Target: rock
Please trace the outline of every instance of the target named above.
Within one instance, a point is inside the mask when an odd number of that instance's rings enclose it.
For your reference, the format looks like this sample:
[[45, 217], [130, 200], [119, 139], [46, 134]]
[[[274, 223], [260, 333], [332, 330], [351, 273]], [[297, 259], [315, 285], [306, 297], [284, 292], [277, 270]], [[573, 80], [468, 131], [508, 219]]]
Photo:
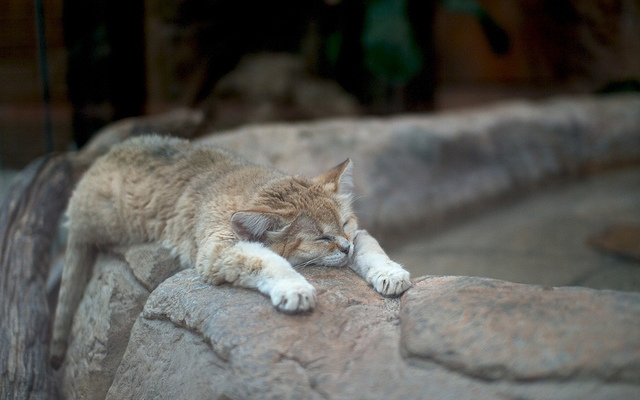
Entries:
[[317, 77], [306, 71], [303, 58], [287, 53], [258, 53], [243, 55], [235, 69], [224, 76], [218, 81], [211, 99], [214, 113], [210, 126], [215, 130], [226, 129], [249, 123], [263, 123], [269, 121], [302, 120], [341, 116], [353, 116], [359, 114], [361, 110], [357, 100], [343, 89], [334, 81]]
[[141, 245], [139, 246], [124, 246], [120, 248], [116, 248], [115, 252], [122, 255], [131, 268], [130, 268], [138, 282], [149, 292], [153, 291], [156, 287], [166, 279], [183, 268], [178, 265], [176, 259], [172, 257], [169, 250], [165, 248], [152, 245]]
[[618, 381], [640, 384], [640, 301], [640, 295], [569, 287], [556, 288], [512, 283], [473, 277], [425, 277], [416, 282], [414, 288], [405, 296], [402, 309], [402, 347], [407, 357], [428, 360], [468, 375], [488, 380], [501, 379], [531, 381], [546, 379], [562, 380], [572, 378]]
[[[164, 394], [169, 398], [186, 393], [193, 398], [217, 398], [224, 394], [231, 398], [318, 398], [322, 398], [314, 389], [313, 379], [323, 380], [336, 373], [331, 367], [341, 365], [341, 354], [351, 350], [356, 344], [353, 339], [342, 342], [337, 339], [346, 332], [362, 333], [362, 346], [367, 347], [367, 332], [371, 326], [397, 319], [399, 300], [381, 298], [350, 270], [310, 268], [306, 274], [317, 286], [321, 303], [313, 313], [302, 316], [292, 316], [277, 312], [266, 297], [252, 290], [227, 286], [215, 287], [203, 282], [194, 270], [187, 270], [165, 281], [150, 297], [132, 332], [132, 339], [107, 398], [135, 398], [148, 392], [148, 387], [144, 387], [130, 377], [141, 375], [158, 378], [153, 393]], [[312, 376], [306, 369], [320, 369], [324, 364], [330, 367], [322, 375]], [[167, 371], [181, 371], [175, 378], [165, 379]], [[148, 346], [138, 345], [137, 340], [147, 342]], [[195, 354], [200, 361], [194, 363]], [[152, 372], [145, 373], [149, 365]]]
[[286, 102], [292, 99], [296, 81], [301, 79], [304, 74], [304, 61], [299, 57], [285, 53], [259, 53], [257, 54], [248, 54], [241, 58], [236, 68], [221, 78], [216, 85], [214, 94], [222, 98], [239, 98], [245, 101], [257, 103], [264, 101], [271, 101]]
[[[75, 340], [97, 343], [81, 357], [76, 349], [66, 362], [65, 369], [90, 373], [65, 374], [65, 389], [69, 398], [155, 398], [327, 399], [356, 398], [379, 399], [397, 398], [480, 399], [509, 398], [628, 398], [638, 391], [640, 358], [637, 332], [640, 322], [640, 295], [575, 288], [548, 288], [477, 278], [455, 277], [423, 277], [400, 299], [382, 298], [350, 269], [307, 267], [300, 270], [318, 290], [318, 308], [312, 313], [296, 316], [277, 312], [266, 297], [257, 292], [228, 285], [214, 286], [205, 283], [193, 269], [182, 270], [164, 281], [144, 300], [147, 291], [135, 279], [119, 255], [103, 256], [74, 325], [74, 349], [81, 347]], [[115, 294], [126, 290], [136, 300], [119, 303]], [[111, 303], [103, 310], [87, 313], [90, 304], [104, 304], [107, 297]], [[153, 263], [178, 266], [176, 262], [159, 256]], [[94, 301], [89, 293], [105, 293]]]
[[73, 176], [80, 169], [74, 157], [63, 155], [51, 155], [34, 161], [18, 175], [0, 203], [0, 399], [54, 399], [59, 397], [52, 370], [48, 362], [49, 325], [51, 320], [45, 289], [45, 284], [56, 232], [56, 225], [67, 204], [67, 200], [75, 183]]
[[130, 321], [135, 319], [140, 312], [149, 293], [137, 282], [126, 264], [117, 260], [108, 260], [102, 255], [96, 263], [95, 275], [88, 286], [86, 294], [78, 308], [73, 324], [70, 342], [62, 368], [63, 378], [63, 395], [69, 399], [102, 399], [110, 385], [127, 343], [131, 325]]
[[110, 386], [128, 342], [132, 326], [141, 311], [151, 291], [162, 281], [180, 268], [179, 264], [170, 255], [168, 250], [155, 246], [144, 245], [118, 248], [113, 253], [101, 254], [96, 262], [93, 275], [75, 317], [68, 349], [62, 368], [62, 390], [66, 399], [103, 399]]
[[315, 175], [349, 158], [355, 162], [354, 180], [358, 197], [356, 208], [362, 225], [387, 244], [415, 231], [433, 230], [445, 222], [485, 207], [500, 197], [534, 189], [549, 180], [640, 160], [640, 95], [620, 95], [603, 97], [559, 98], [537, 103], [527, 102], [511, 102], [471, 112], [421, 116], [403, 116], [385, 119], [343, 119], [311, 123], [256, 125], [202, 138], [199, 142], [229, 148], [256, 162], [273, 165], [288, 172]]

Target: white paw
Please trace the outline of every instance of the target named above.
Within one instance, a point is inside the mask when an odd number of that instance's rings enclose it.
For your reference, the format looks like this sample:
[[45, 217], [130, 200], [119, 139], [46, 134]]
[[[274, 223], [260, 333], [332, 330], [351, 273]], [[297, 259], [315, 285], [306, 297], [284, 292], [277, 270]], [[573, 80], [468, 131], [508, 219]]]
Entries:
[[390, 260], [386, 260], [383, 264], [378, 264], [370, 269], [370, 282], [377, 292], [385, 296], [398, 296], [408, 289], [411, 285], [410, 276], [409, 272], [405, 270], [398, 264]]
[[270, 293], [272, 304], [280, 311], [288, 313], [294, 313], [308, 311], [312, 310], [316, 305], [316, 289], [303, 278], [301, 279], [283, 279], [276, 282]]

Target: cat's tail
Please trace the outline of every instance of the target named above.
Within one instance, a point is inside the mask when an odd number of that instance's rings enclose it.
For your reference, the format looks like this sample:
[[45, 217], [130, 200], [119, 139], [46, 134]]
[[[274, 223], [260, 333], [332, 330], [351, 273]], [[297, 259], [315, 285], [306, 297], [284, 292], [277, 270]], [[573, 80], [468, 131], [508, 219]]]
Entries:
[[77, 236], [70, 232], [67, 245], [66, 256], [60, 287], [54, 323], [50, 351], [50, 363], [57, 370], [64, 358], [74, 315], [82, 298], [92, 270], [97, 254], [97, 248], [93, 244], [73, 236]]

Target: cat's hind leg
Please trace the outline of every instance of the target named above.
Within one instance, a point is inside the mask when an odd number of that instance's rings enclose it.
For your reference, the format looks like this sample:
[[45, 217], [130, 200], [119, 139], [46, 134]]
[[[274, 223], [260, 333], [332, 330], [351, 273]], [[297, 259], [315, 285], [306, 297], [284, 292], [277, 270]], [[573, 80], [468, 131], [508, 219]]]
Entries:
[[211, 242], [198, 251], [198, 258], [196, 264], [196, 269], [206, 280], [215, 285], [225, 282], [229, 282], [238, 286], [254, 289], [270, 297], [272, 304], [280, 311], [290, 313], [302, 312], [312, 310], [316, 305], [316, 290], [304, 277], [294, 270], [287, 260], [259, 243], [253, 242], [240, 241], [232, 245]]
[[410, 276], [409, 272], [403, 269], [401, 265], [391, 260], [380, 246], [376, 239], [371, 236], [366, 230], [357, 230], [354, 242], [354, 252], [351, 267], [354, 271], [372, 285], [377, 292], [385, 296], [398, 296], [408, 289], [411, 285]]

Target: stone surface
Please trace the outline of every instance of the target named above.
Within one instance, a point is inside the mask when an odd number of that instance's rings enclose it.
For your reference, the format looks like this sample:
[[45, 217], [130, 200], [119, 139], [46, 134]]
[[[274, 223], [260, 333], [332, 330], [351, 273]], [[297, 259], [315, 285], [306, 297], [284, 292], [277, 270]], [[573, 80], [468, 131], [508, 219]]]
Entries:
[[391, 257], [405, 266], [412, 276], [439, 275], [480, 276], [520, 283], [554, 286], [583, 286], [596, 289], [640, 291], [640, 264], [631, 258], [615, 256], [589, 246], [589, 238], [602, 232], [615, 223], [640, 226], [640, 168], [635, 167], [583, 177], [570, 181], [558, 181], [527, 196], [504, 202], [494, 210], [443, 228], [432, 234], [416, 235], [390, 250]]
[[125, 348], [132, 323], [140, 312], [149, 293], [137, 282], [125, 263], [102, 256], [97, 262], [94, 276], [87, 288], [87, 295], [83, 298], [75, 317], [70, 342], [62, 369], [63, 379], [63, 395], [69, 399], [102, 399], [110, 385]]
[[47, 327], [52, 322], [44, 288], [51, 259], [57, 222], [65, 207], [75, 181], [72, 176], [77, 167], [72, 156], [58, 155], [37, 159], [21, 172], [0, 203], [0, 399], [56, 399], [58, 393], [51, 367], [47, 361], [49, 334]]
[[149, 292], [153, 291], [159, 284], [182, 268], [177, 263], [176, 259], [172, 257], [168, 249], [151, 245], [142, 245], [138, 246], [125, 246], [115, 249], [116, 253], [121, 254], [129, 265], [138, 282]]
[[101, 254], [95, 265], [94, 272], [75, 317], [68, 349], [62, 368], [62, 391], [65, 397], [71, 399], [103, 399], [111, 383], [127, 345], [131, 328], [152, 290], [163, 280], [181, 268], [166, 249], [155, 246], [144, 245], [118, 248], [113, 253]]
[[[600, 399], [630, 398], [640, 387], [640, 358], [637, 332], [640, 322], [640, 295], [572, 288], [564, 289], [524, 285], [480, 278], [450, 277], [423, 277], [400, 299], [382, 298], [351, 270], [307, 267], [301, 271], [319, 290], [319, 306], [313, 313], [296, 316], [276, 312], [266, 297], [251, 290], [224, 285], [215, 287], [203, 282], [192, 268], [177, 273], [160, 284], [149, 296], [141, 313], [101, 312], [108, 324], [91, 318], [76, 319], [75, 333], [85, 326], [85, 337], [100, 336], [102, 345], [119, 344], [110, 354], [123, 354], [116, 371], [103, 367], [101, 380], [93, 365], [102, 360], [99, 351], [86, 354], [84, 359], [74, 356], [75, 370], [91, 370], [95, 377], [66, 377], [67, 393], [82, 393], [82, 398], [103, 398], [106, 389], [106, 398], [200, 398], [285, 399], [358, 398], [377, 399], [400, 398], [484, 399], [505, 398], [569, 398]], [[99, 272], [93, 279], [91, 291], [108, 293], [123, 282], [101, 278]], [[110, 262], [115, 274], [129, 275], [115, 256]], [[87, 396], [74, 387], [92, 383], [100, 386]], [[132, 327], [130, 333], [108, 327], [115, 324]]]
[[593, 290], [582, 288], [556, 288], [545, 286], [525, 285], [474, 277], [426, 277], [417, 281], [414, 288], [404, 297], [401, 318], [403, 350], [409, 359], [416, 358], [428, 360], [468, 375], [488, 380], [502, 379], [531, 381], [545, 379], [561, 380], [571, 378], [626, 382], [640, 384], [640, 314], [640, 294]]
[[[286, 53], [264, 53], [245, 54], [240, 60], [236, 68], [221, 78], [215, 86], [214, 95], [220, 102], [217, 106], [222, 107], [223, 111], [216, 113], [216, 127], [224, 126], [225, 118], [236, 126], [240, 123], [261, 122], [292, 119], [303, 120], [330, 116], [355, 115], [359, 113], [359, 105], [356, 99], [342, 88], [334, 81], [314, 76], [308, 72], [302, 57]], [[224, 107], [230, 104], [242, 105], [242, 115], [233, 114], [231, 118], [224, 115]]]
[[[167, 393], [167, 399], [184, 392], [195, 398], [216, 398], [224, 394], [231, 398], [323, 398], [314, 386], [336, 374], [344, 367], [343, 353], [350, 352], [358, 345], [366, 348], [374, 345], [370, 332], [380, 324], [391, 326], [397, 319], [398, 300], [381, 298], [350, 270], [318, 268], [308, 268], [307, 275], [318, 288], [320, 305], [311, 315], [295, 316], [279, 313], [273, 308], [268, 299], [255, 291], [227, 286], [214, 287], [203, 282], [193, 270], [187, 270], [165, 281], [150, 297], [132, 332], [132, 339], [109, 394], [108, 398], [136, 398], [148, 392], [148, 387], [130, 378], [141, 375], [148, 376], [155, 381], [153, 393]], [[339, 339], [345, 332], [360, 333], [360, 344], [351, 334], [344, 340]], [[180, 371], [180, 375], [168, 380], [162, 379], [168, 371]], [[207, 355], [194, 363], [193, 355], [198, 353]], [[142, 373], [151, 367], [151, 374]], [[321, 373], [313, 375], [308, 369]], [[177, 387], [174, 380], [182, 381]]]

